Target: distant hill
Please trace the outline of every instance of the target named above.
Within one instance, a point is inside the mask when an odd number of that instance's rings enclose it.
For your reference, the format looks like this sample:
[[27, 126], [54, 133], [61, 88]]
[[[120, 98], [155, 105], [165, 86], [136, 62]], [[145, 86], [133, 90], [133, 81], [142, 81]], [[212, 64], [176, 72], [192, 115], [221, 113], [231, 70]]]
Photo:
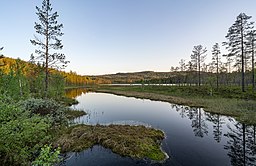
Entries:
[[113, 83], [138, 83], [151, 81], [153, 83], [158, 83], [159, 80], [169, 80], [177, 75], [177, 72], [162, 72], [146, 71], [141, 71], [143, 72], [124, 73], [108, 74], [104, 75], [90, 76], [89, 77], [93, 79], [99, 79], [108, 80]]

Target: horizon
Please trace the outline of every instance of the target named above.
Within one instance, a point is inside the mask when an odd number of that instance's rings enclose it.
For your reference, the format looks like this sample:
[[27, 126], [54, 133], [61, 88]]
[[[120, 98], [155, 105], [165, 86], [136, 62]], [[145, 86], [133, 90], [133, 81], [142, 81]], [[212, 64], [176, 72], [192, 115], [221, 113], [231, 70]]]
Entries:
[[[194, 46], [200, 44], [207, 48], [207, 60], [211, 59], [211, 52], [213, 44], [218, 42], [221, 46], [225, 39], [228, 29], [234, 22], [238, 14], [243, 12], [252, 17], [251, 21], [256, 21], [256, 12], [253, 7], [256, 3], [254, 0], [239, 1], [240, 0], [227, 0], [224, 2], [220, 0], [207, 2], [200, 0], [193, 2], [188, 0], [178, 1], [168, 1], [164, 0], [160, 1], [146, 0], [139, 1], [131, 0], [122, 1], [114, 0], [89, 0], [85, 2], [81, 0], [76, 2], [55, 0], [57, 1], [51, 1], [53, 10], [59, 13], [58, 22], [64, 24], [62, 41], [64, 46], [63, 52], [71, 63], [68, 66], [65, 71], [74, 71], [80, 75], [97, 75], [138, 72], [143, 71], [166, 72], [170, 71], [171, 66], [179, 66], [180, 59], [184, 59], [188, 62]], [[5, 47], [1, 53], [9, 57], [22, 59], [28, 61], [31, 55], [36, 48], [29, 41], [35, 33], [34, 22], [38, 22], [35, 7], [41, 7], [42, 0], [29, 0], [25, 1], [14, 0], [1, 3], [3, 8], [0, 12], [1, 15], [6, 16], [1, 20], [2, 25], [0, 47]], [[225, 52], [222, 46], [222, 53]]]

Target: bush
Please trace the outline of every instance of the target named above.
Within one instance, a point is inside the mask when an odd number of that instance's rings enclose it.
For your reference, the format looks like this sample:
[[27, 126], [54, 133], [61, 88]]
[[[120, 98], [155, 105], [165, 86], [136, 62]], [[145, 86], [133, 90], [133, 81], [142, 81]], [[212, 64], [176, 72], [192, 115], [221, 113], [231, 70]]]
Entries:
[[45, 145], [45, 146], [41, 148], [41, 150], [40, 154], [32, 164], [34, 166], [51, 166], [55, 164], [60, 162], [59, 156], [60, 152], [60, 149], [59, 148], [54, 150], [53, 151], [51, 145], [49, 146], [50, 145]]
[[67, 119], [65, 115], [65, 112], [67, 108], [61, 105], [55, 101], [50, 99], [37, 99], [31, 98], [24, 101], [20, 102], [20, 105], [23, 109], [28, 111], [32, 113], [33, 114], [38, 114], [42, 116], [46, 116], [45, 115], [49, 116], [52, 121], [52, 125], [56, 126], [57, 125], [67, 125]]
[[50, 127], [48, 118], [44, 118], [37, 115], [30, 116], [30, 113], [27, 111], [25, 111], [16, 106], [0, 102], [0, 161], [1, 165], [29, 165], [29, 161], [31, 161], [36, 157], [38, 152], [42, 146], [50, 140], [48, 133], [49, 127]]

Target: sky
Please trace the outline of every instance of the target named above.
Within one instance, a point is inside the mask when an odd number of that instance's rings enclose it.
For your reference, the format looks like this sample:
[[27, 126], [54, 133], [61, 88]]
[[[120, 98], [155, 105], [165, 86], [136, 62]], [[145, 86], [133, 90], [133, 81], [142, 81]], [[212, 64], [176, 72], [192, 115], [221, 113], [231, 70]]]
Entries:
[[[229, 28], [234, 22], [239, 13], [243, 12], [252, 17], [251, 21], [256, 21], [256, 0], [51, 0], [53, 11], [57, 11], [59, 15], [58, 22], [63, 23], [64, 27], [62, 30], [64, 36], [60, 38], [64, 46], [62, 52], [70, 62], [65, 70], [68, 71], [72, 70], [82, 75], [92, 75], [111, 74], [121, 72], [152, 71], [170, 71], [171, 66], [179, 66], [180, 59], [185, 59], [188, 63], [193, 47], [200, 44], [206, 47], [208, 60], [211, 59], [211, 53], [212, 47], [216, 42], [221, 43], [226, 40], [225, 37]], [[36, 13], [36, 6], [42, 7], [42, 0], [1, 0], [0, 11], [0, 46], [5, 48], [1, 53], [9, 57], [29, 60], [30, 56], [37, 48], [30, 43], [36, 33], [34, 27], [35, 22], [39, 22]]]

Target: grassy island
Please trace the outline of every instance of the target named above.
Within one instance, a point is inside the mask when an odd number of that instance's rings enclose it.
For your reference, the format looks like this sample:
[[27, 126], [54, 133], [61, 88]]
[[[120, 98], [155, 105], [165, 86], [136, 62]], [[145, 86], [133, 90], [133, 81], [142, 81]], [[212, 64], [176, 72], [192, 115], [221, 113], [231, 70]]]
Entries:
[[86, 149], [91, 147], [95, 145], [102, 145], [103, 147], [111, 149], [115, 153], [120, 154], [118, 155], [141, 159], [144, 158], [148, 158], [152, 160], [161, 161], [167, 158], [166, 154], [162, 151], [160, 146], [163, 138], [164, 140], [164, 133], [160, 130], [155, 129], [142, 126], [116, 125], [103, 126], [101, 125], [92, 126], [90, 125], [78, 125], [70, 127], [66, 130], [56, 139], [55, 144], [58, 146], [60, 146], [63, 152], [73, 151], [78, 152]]

